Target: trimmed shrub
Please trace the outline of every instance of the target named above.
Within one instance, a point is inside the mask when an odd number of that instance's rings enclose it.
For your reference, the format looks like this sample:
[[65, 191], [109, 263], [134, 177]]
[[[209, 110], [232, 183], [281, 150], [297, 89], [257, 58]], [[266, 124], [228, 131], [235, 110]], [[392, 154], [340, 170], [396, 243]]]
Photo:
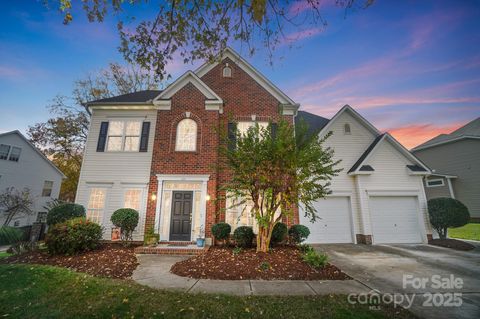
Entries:
[[18, 242], [22, 240], [23, 236], [24, 235], [22, 231], [17, 228], [7, 226], [4, 226], [0, 227], [0, 245], [4, 245], [13, 244]]
[[252, 247], [252, 242], [254, 238], [255, 234], [254, 236], [253, 228], [248, 226], [241, 226], [237, 228], [236, 228], [233, 235], [235, 241], [237, 246], [240, 247], [244, 248], [248, 248]]
[[301, 243], [307, 239], [310, 234], [309, 228], [303, 225], [302, 225], [296, 224], [298, 225], [292, 225], [289, 230], [288, 233], [290, 237], [291, 241], [297, 244]]
[[468, 223], [470, 219], [470, 215], [467, 207], [458, 200], [450, 198], [435, 198], [428, 201], [428, 210], [430, 222], [432, 226], [438, 233], [441, 239], [445, 239], [447, 235], [447, 229], [451, 227], [461, 227]]
[[73, 255], [81, 252], [93, 250], [99, 247], [103, 231], [101, 226], [84, 218], [80, 217], [80, 218], [71, 219], [63, 223], [56, 224], [50, 227], [47, 234], [45, 242], [49, 253], [52, 254], [58, 254]]
[[66, 204], [61, 204], [52, 208], [47, 214], [47, 225], [53, 225], [64, 222], [71, 219], [81, 217], [86, 217], [85, 209], [82, 205], [71, 203], [64, 203]]
[[303, 259], [305, 262], [314, 268], [322, 268], [327, 264], [328, 260], [328, 256], [325, 254], [319, 254], [314, 250], [309, 250], [304, 254]]
[[220, 223], [214, 224], [211, 229], [213, 236], [218, 240], [226, 240], [228, 239], [231, 232], [231, 227], [228, 223], [224, 223], [222, 222]]
[[117, 210], [112, 214], [111, 218], [111, 222], [117, 227], [121, 228], [121, 239], [125, 246], [128, 246], [133, 239], [132, 238], [133, 231], [134, 231], [138, 224], [139, 218], [139, 214], [136, 210], [129, 208], [122, 208]]
[[287, 225], [283, 223], [280, 222], [276, 224], [275, 225], [272, 231], [271, 241], [271, 245], [272, 243], [274, 244], [283, 242], [287, 236], [288, 230]]

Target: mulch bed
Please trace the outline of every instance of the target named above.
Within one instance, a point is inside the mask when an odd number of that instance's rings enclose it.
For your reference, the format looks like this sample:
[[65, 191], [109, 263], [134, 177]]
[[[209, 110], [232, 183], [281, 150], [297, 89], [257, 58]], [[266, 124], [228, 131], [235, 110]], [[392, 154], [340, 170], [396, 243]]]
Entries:
[[434, 239], [429, 241], [429, 244], [457, 250], [463, 251], [467, 251], [475, 249], [475, 246], [469, 243], [460, 240], [452, 239], [443, 239], [445, 240], [439, 239]]
[[19, 263], [38, 264], [56, 266], [67, 268], [75, 271], [87, 273], [94, 276], [125, 279], [130, 277], [138, 264], [137, 259], [134, 253], [134, 247], [130, 247], [126, 248], [117, 244], [103, 244], [100, 249], [73, 256], [67, 256], [61, 255], [51, 256], [45, 251], [36, 251], [0, 259], [0, 263], [14, 264]]
[[303, 261], [301, 254], [297, 247], [287, 246], [273, 248], [269, 253], [256, 253], [255, 249], [242, 250], [239, 254], [235, 255], [230, 247], [212, 247], [205, 253], [177, 263], [172, 266], [171, 272], [177, 275], [199, 279], [242, 280], [252, 279], [277, 280], [345, 280], [351, 278], [333, 265], [329, 264], [320, 269], [315, 269]]

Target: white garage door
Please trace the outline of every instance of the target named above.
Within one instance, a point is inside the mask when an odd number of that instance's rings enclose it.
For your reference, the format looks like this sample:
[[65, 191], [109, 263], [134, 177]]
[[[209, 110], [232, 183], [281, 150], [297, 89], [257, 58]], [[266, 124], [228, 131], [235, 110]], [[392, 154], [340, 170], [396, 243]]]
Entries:
[[325, 199], [322, 199], [315, 203], [318, 217], [314, 223], [311, 223], [310, 219], [305, 217], [303, 212], [300, 210], [300, 223], [306, 226], [310, 229], [310, 235], [306, 242], [311, 243], [353, 243], [352, 236], [350, 205], [349, 197], [329, 197]]
[[370, 197], [370, 206], [373, 240], [375, 244], [386, 243], [418, 243], [422, 242], [422, 238], [419, 226], [418, 209], [418, 202], [417, 197], [409, 196], [387, 196], [383, 197]]

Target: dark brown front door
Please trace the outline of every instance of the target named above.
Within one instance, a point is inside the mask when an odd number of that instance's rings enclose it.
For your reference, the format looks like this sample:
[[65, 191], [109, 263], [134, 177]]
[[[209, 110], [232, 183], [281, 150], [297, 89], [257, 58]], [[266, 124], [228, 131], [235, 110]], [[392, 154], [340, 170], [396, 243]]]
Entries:
[[170, 236], [170, 241], [191, 241], [191, 220], [192, 212], [193, 192], [189, 191], [173, 191], [173, 196], [171, 217]]

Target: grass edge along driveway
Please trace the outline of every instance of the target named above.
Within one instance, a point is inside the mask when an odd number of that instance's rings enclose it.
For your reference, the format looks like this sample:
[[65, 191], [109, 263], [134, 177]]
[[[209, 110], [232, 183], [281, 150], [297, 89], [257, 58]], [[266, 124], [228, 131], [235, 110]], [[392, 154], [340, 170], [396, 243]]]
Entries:
[[36, 318], [40, 317], [57, 318], [89, 317], [108, 318], [261, 318], [413, 318], [412, 314], [402, 309], [382, 306], [380, 310], [370, 310], [367, 305], [352, 305], [347, 302], [346, 296], [328, 295], [330, 296], [294, 297], [256, 296], [242, 297], [220, 295], [192, 294], [154, 289], [137, 284], [130, 280], [119, 280], [95, 277], [57, 267], [34, 265], [0, 265], [0, 316], [11, 318]]
[[448, 235], [450, 238], [454, 238], [472, 240], [480, 241], [480, 223], [470, 223], [461, 227], [455, 228], [449, 228], [448, 231]]

